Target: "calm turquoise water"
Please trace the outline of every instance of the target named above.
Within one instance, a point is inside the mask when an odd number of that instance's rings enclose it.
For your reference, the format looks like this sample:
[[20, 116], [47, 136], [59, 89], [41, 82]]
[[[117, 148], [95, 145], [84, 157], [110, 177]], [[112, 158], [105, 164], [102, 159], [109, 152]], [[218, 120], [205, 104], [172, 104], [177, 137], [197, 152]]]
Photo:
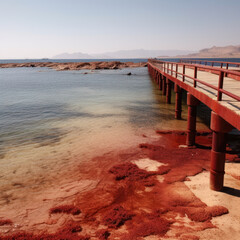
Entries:
[[[152, 94], [152, 86], [146, 68], [133, 69], [129, 70], [111, 70], [95, 72], [90, 72], [84, 75], [82, 71], [60, 72], [53, 70], [38, 68], [15, 68], [13, 69], [0, 69], [0, 93], [1, 97], [0, 108], [0, 126], [1, 132], [0, 139], [0, 143], [2, 154], [5, 147], [12, 147], [23, 144], [28, 144], [33, 142], [58, 141], [61, 136], [66, 133], [62, 129], [55, 127], [55, 123], [72, 119], [92, 119], [113, 116], [120, 118], [127, 113], [129, 123], [133, 123], [140, 126], [152, 124], [158, 120], [159, 114], [154, 104], [157, 103]], [[121, 110], [122, 114], [118, 116], [118, 113], [111, 112], [107, 113], [102, 113], [94, 112], [94, 109], [103, 107]], [[132, 76], [125, 75], [129, 71], [133, 72]]]
[[[104, 120], [109, 121], [109, 128], [119, 128], [113, 124], [121, 122], [121, 127], [126, 128], [130, 127], [134, 131], [145, 128], [153, 129], [160, 128], [181, 128], [185, 129], [185, 121], [174, 121], [174, 104], [170, 105], [166, 104], [163, 97], [151, 81], [146, 68], [142, 68], [115, 70], [88, 71], [88, 74], [82, 74], [87, 71], [57, 71], [46, 68], [7, 68], [5, 69], [0, 69], [0, 93], [1, 97], [0, 108], [0, 159], [5, 157], [7, 153], [15, 150], [20, 146], [44, 146], [56, 143], [61, 143], [61, 140], [70, 134], [76, 132], [76, 129], [82, 132], [92, 131], [93, 126], [89, 125], [84, 125], [80, 120], [92, 122], [94, 126], [98, 126], [98, 129], [103, 131], [105, 127], [104, 123], [94, 124], [94, 121]], [[40, 59], [26, 60], [0, 60], [0, 63], [11, 62], [46, 61]], [[93, 60], [76, 59], [70, 60], [59, 59], [55, 60], [50, 59], [50, 61], [66, 62], [67, 61], [93, 61]], [[228, 61], [235, 62], [240, 61], [240, 59], [222, 59], [209, 59], [207, 60]], [[147, 61], [147, 59], [119, 59], [122, 61]], [[129, 71], [133, 72], [131, 76], [126, 75]], [[168, 60], [175, 61], [179, 61], [177, 58]]]
[[[154, 129], [159, 127], [166, 128], [169, 120], [178, 128], [184, 127], [184, 123], [173, 120], [174, 110], [174, 105], [166, 105], [162, 96], [151, 81], [146, 68], [142, 68], [114, 70], [88, 71], [88, 74], [82, 74], [87, 71], [57, 71], [46, 68], [13, 68], [9, 69], [0, 69], [0, 92], [1, 96], [0, 109], [0, 156], [4, 157], [9, 150], [13, 150], [18, 146], [24, 146], [34, 144], [38, 144], [45, 145], [58, 142], [65, 136], [71, 133], [72, 129], [66, 126], [67, 121], [86, 119], [92, 121], [101, 119], [110, 118], [114, 121], [120, 121], [134, 129], [146, 127]], [[80, 59], [66, 60], [62, 59], [54, 60], [49, 60], [61, 62], [70, 61], [94, 61]], [[30, 60], [1, 60], [0, 63], [7, 62], [26, 62]], [[239, 61], [240, 59], [210, 59], [208, 60], [227, 61]], [[146, 61], [148, 59], [130, 59], [135, 62]], [[130, 70], [133, 74], [130, 76], [126, 75]], [[128, 59], [121, 59], [121, 61], [131, 61]], [[175, 62], [179, 59], [168, 59]], [[84, 126], [82, 131], [86, 130], [87, 126]], [[41, 60], [31, 60], [32, 61], [47, 61]]]
[[[174, 94], [172, 94], [173, 104], [166, 104], [165, 98], [151, 80], [146, 68], [132, 68], [119, 70], [57, 71], [46, 68], [2, 68], [0, 72], [0, 94], [1, 98], [0, 109], [0, 207], [6, 207], [6, 204], [29, 200], [29, 194], [36, 194], [57, 184], [66, 184], [68, 177], [74, 178], [73, 169], [77, 168], [87, 161], [91, 161], [93, 157], [130, 148], [135, 149], [141, 142], [154, 141], [160, 137], [154, 132], [158, 129], [174, 129], [185, 130], [187, 126], [186, 119], [186, 105], [183, 104], [183, 120], [174, 120]], [[205, 130], [206, 126], [198, 120], [198, 129]], [[76, 176], [78, 182], [81, 176]], [[126, 75], [131, 72], [131, 76]]]
[[[183, 116], [185, 120], [179, 121], [174, 120], [174, 104], [166, 104], [165, 97], [161, 95], [155, 84], [150, 79], [147, 68], [138, 68], [117, 70], [77, 71], [57, 71], [46, 68], [6, 68], [0, 70], [0, 94], [1, 98], [0, 107], [0, 206], [18, 199], [28, 199], [29, 190], [39, 192], [41, 188], [45, 188], [59, 181], [66, 180], [71, 174], [72, 169], [85, 161], [90, 161], [94, 156], [98, 156], [108, 152], [135, 147], [140, 143], [146, 141], [143, 135], [147, 136], [148, 140], [156, 138], [155, 129], [186, 129], [186, 108], [183, 106]], [[131, 72], [131, 76], [126, 75]]]

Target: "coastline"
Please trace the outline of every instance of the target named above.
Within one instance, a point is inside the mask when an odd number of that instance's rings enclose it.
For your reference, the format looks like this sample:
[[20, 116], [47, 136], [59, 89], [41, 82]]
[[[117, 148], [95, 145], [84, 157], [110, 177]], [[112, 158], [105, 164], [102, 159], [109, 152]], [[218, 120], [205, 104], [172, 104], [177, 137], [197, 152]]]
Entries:
[[138, 67], [147, 67], [147, 63], [145, 62], [141, 62], [137, 63], [131, 62], [110, 61], [97, 61], [95, 62], [63, 62], [65, 63], [57, 62], [37, 62], [17, 63], [6, 63], [0, 64], [0, 68], [8, 68], [29, 67], [47, 67], [58, 71], [71, 70], [83, 70], [81, 69], [90, 70], [111, 69], [133, 68]]
[[[231, 239], [238, 239], [239, 234], [238, 205], [239, 173], [238, 158], [228, 149], [226, 168], [226, 181], [227, 191], [219, 193], [212, 192], [208, 189], [211, 134], [205, 125], [198, 125], [197, 148], [188, 149], [185, 145], [186, 132], [180, 130], [186, 129], [186, 110], [183, 104], [183, 120], [173, 124], [174, 105], [152, 105], [151, 101], [143, 109], [144, 97], [139, 91], [142, 101], [133, 102], [132, 108], [145, 113], [148, 119], [151, 115], [146, 110], [150, 107], [163, 110], [165, 115], [157, 114], [155, 119], [159, 124], [154, 126], [150, 120], [148, 129], [145, 122], [142, 128], [136, 127], [136, 137], [128, 133], [132, 129], [122, 125], [117, 125], [116, 119], [124, 115], [120, 109], [115, 107], [109, 109], [96, 107], [88, 109], [87, 113], [93, 113], [102, 124], [87, 117], [83, 122], [77, 119], [69, 121], [64, 120], [54, 127], [61, 125], [73, 128], [74, 132], [61, 139], [61, 143], [57, 142], [44, 146], [36, 143], [37, 147], [28, 152], [15, 149], [15, 156], [8, 153], [2, 162], [3, 174], [7, 176], [6, 181], [8, 188], [3, 183], [2, 205], [0, 211], [0, 239], [110, 239], [194, 239], [227, 239], [231, 233]], [[132, 78], [124, 77], [130, 83], [135, 79], [138, 86], [140, 76], [134, 71], [145, 71], [146, 69], [132, 69]], [[125, 120], [136, 125], [136, 111], [130, 115], [125, 116]], [[50, 72], [65, 76], [72, 74], [86, 79], [91, 76], [66, 72]], [[96, 127], [85, 132], [77, 131], [79, 125], [83, 128], [92, 124]], [[39, 170], [40, 176], [36, 178], [37, 173], [35, 165], [43, 168], [44, 173], [49, 172], [47, 178]], [[10, 69], [9, 72], [21, 71], [42, 72], [37, 69]], [[153, 96], [160, 101], [162, 97], [153, 84]], [[4, 171], [4, 161], [6, 166], [17, 163], [15, 169], [10, 168], [9, 173]], [[125, 76], [129, 70], [111, 71], [110, 78], [118, 72]], [[107, 117], [112, 117], [111, 111], [119, 113], [111, 122]], [[21, 165], [25, 171], [21, 176], [17, 164]], [[165, 116], [166, 126], [160, 121], [161, 116]], [[28, 157], [30, 161], [25, 161], [27, 169], [23, 167], [24, 162]], [[87, 156], [85, 149], [89, 150], [91, 157]], [[139, 115], [139, 122], [145, 116]], [[168, 130], [173, 127], [179, 131]], [[111, 131], [112, 124], [116, 127]], [[146, 85], [140, 88], [146, 90]], [[201, 135], [201, 129], [206, 132]], [[126, 90], [120, 92], [122, 96]], [[98, 99], [92, 94], [92, 98]], [[24, 161], [13, 161], [19, 159]]]
[[[95, 157], [89, 162], [76, 166], [70, 176], [74, 179], [67, 184], [42, 193], [41, 199], [37, 199], [31, 206], [23, 205], [27, 210], [25, 215], [14, 216], [14, 212], [8, 212], [0, 219], [1, 239], [39, 239], [43, 237], [47, 239], [58, 239], [62, 237], [69, 239], [157, 239], [161, 238], [174, 239], [218, 239], [225, 239], [231, 232], [231, 239], [236, 239], [238, 227], [239, 220], [230, 221], [234, 214], [231, 209], [238, 208], [236, 197], [230, 194], [211, 192], [212, 198], [205, 194], [199, 196], [199, 188], [208, 187], [208, 176], [211, 139], [211, 132], [204, 132], [197, 136], [198, 148], [183, 148], [185, 141], [185, 132], [177, 131], [158, 131], [155, 136], [143, 135], [141, 141], [138, 146], [111, 152]], [[226, 183], [233, 182], [239, 185], [239, 179], [231, 177], [227, 171]], [[234, 154], [227, 154], [228, 161], [234, 163], [240, 159]], [[225, 221], [232, 222], [231, 226], [223, 226]], [[223, 235], [222, 228], [228, 232]], [[82, 177], [76, 181], [75, 176]], [[223, 200], [227, 197], [228, 201]]]

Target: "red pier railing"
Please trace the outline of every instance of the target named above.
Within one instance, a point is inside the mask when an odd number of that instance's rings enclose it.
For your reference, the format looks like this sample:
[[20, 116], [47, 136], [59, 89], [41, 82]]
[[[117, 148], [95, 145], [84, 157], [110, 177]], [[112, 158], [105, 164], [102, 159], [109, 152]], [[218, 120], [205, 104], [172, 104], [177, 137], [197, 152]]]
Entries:
[[213, 67], [214, 67], [214, 65], [218, 67], [228, 69], [230, 66], [239, 68], [240, 71], [240, 64], [239, 62], [235, 62], [219, 61], [202, 60], [196, 59], [180, 59], [181, 64], [182, 63], [199, 64], [205, 65], [209, 65]]
[[[199, 83], [200, 83], [216, 91], [217, 91], [217, 100], [220, 101], [222, 100], [222, 94], [224, 94], [234, 99], [235, 100], [240, 101], [240, 96], [234, 94], [228, 91], [223, 89], [224, 83], [224, 77], [227, 76], [232, 75], [230, 76], [235, 76], [235, 78], [240, 78], [240, 72], [235, 71], [221, 68], [219, 69], [208, 66], [200, 66], [195, 64], [181, 63], [157, 60], [150, 59], [149, 62], [152, 63], [158, 64], [159, 69], [163, 70], [163, 71], [172, 76], [175, 75], [175, 77], [181, 76], [183, 82], [184, 82], [186, 78], [191, 79], [193, 82], [193, 87], [196, 88], [198, 82]], [[201, 71], [205, 71], [209, 72], [213, 71], [219, 75], [218, 86], [218, 87], [215, 86], [197, 78], [198, 73], [199, 69]], [[186, 74], [185, 75], [186, 69], [187, 68], [194, 69], [194, 76], [190, 76]], [[183, 67], [182, 68], [182, 72], [179, 72], [179, 66]]]
[[[166, 100], [168, 104], [171, 104], [171, 89], [172, 83], [174, 83], [175, 97], [175, 118], [181, 119], [181, 93], [183, 88], [187, 93], [188, 116], [187, 125], [187, 134], [186, 143], [189, 147], [195, 145], [196, 127], [196, 114], [197, 106], [201, 101], [208, 106], [212, 111], [211, 114], [211, 125], [210, 127], [213, 132], [210, 169], [210, 188], [219, 191], [223, 189], [224, 171], [226, 144], [226, 135], [234, 126], [240, 131], [240, 116], [239, 112], [240, 108], [240, 92], [239, 88], [240, 84], [235, 78], [240, 77], [240, 72], [222, 68], [190, 63], [180, 63], [150, 59], [148, 62], [148, 69], [153, 79], [158, 85], [163, 95], [166, 95]], [[216, 76], [218, 73], [218, 78], [215, 85], [208, 82], [208, 80], [211, 74]], [[231, 90], [224, 89], [224, 81], [231, 81]], [[209, 73], [205, 75], [202, 75], [202, 80], [198, 75], [201, 70]], [[186, 73], [187, 68], [193, 70], [192, 76]], [[221, 99], [223, 94], [230, 98]], [[198, 84], [205, 85], [202, 90]], [[233, 77], [235, 79], [229, 79], [229, 76]], [[216, 94], [212, 93], [212, 90], [216, 91]], [[180, 71], [179, 65], [183, 69]], [[223, 79], [228, 75], [228, 79]], [[210, 90], [211, 94], [207, 94]]]

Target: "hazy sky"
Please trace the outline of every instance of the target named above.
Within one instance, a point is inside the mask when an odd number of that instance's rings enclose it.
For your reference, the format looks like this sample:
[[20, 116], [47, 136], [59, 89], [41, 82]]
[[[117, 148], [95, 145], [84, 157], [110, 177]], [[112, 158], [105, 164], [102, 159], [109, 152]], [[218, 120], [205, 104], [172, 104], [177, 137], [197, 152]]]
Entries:
[[67, 52], [101, 53], [101, 52], [142, 48], [152, 50], [156, 49], [161, 50], [177, 49], [182, 50], [197, 50], [215, 45], [219, 46], [240, 44], [240, 0], [0, 0], [0, 59], [9, 58], [34, 58], [51, 57], [56, 54]]

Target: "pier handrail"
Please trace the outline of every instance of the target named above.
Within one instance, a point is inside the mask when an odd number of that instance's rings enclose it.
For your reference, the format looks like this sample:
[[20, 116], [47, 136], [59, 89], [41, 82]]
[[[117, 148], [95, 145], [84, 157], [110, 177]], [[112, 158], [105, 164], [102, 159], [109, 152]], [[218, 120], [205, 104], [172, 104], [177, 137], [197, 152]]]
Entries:
[[[210, 129], [212, 130], [212, 144], [210, 166], [210, 187], [212, 190], [221, 191], [223, 187], [226, 145], [226, 134], [235, 128], [240, 130], [240, 113], [239, 115], [240, 91], [239, 72], [216, 67], [208, 67], [204, 65], [155, 60], [151, 58], [148, 62], [148, 71], [153, 80], [157, 85], [163, 96], [166, 96], [166, 103], [171, 104], [172, 85], [174, 84], [175, 100], [175, 119], [182, 119], [182, 92], [184, 89], [187, 93], [187, 105], [188, 109], [187, 114], [187, 123], [186, 146], [196, 146], [197, 114], [197, 106], [201, 103], [205, 104], [211, 111]], [[226, 74], [230, 74], [225, 80], [225, 89], [223, 89], [223, 82]], [[222, 94], [229, 96], [222, 101]]]
[[[198, 82], [208, 87], [217, 91], [217, 101], [222, 101], [222, 94], [224, 94], [238, 101], [240, 101], [240, 96], [238, 96], [228, 91], [223, 89], [224, 76], [228, 76], [226, 75], [229, 74], [234, 75], [240, 77], [240, 72], [238, 72], [226, 69], [218, 68], [196, 64], [191, 64], [185, 63], [179, 62], [181, 63], [174, 62], [157, 60], [153, 59], [152, 59], [147, 60], [151, 63], [155, 63], [163, 65], [162, 66], [162, 70], [166, 73], [172, 76], [173, 76], [174, 72], [175, 74], [176, 79], [178, 75], [182, 75], [182, 81], [184, 82], [186, 77], [192, 80], [193, 80], [193, 87], [196, 88], [197, 86], [197, 82]], [[197, 78], [197, 71], [200, 69], [205, 69], [203, 70], [218, 72], [219, 78], [218, 83], [218, 87], [215, 86]], [[190, 68], [194, 68], [194, 77], [185, 74], [185, 71], [186, 67]], [[178, 66], [182, 66], [183, 68], [183, 72], [179, 72], [178, 70]], [[175, 71], [173, 68], [175, 65]], [[171, 64], [171, 68], [169, 67]]]
[[219, 61], [204, 60], [196, 59], [180, 59], [180, 62], [185, 63], [192, 63], [190, 64], [195, 63], [195, 64], [198, 63], [204, 65], [208, 65], [209, 62], [212, 67], [213, 67], [215, 63], [220, 65], [218, 66], [222, 68], [223, 68], [225, 64], [226, 69], [228, 69], [230, 65], [235, 66], [240, 68], [240, 64], [239, 62], [235, 62]]

